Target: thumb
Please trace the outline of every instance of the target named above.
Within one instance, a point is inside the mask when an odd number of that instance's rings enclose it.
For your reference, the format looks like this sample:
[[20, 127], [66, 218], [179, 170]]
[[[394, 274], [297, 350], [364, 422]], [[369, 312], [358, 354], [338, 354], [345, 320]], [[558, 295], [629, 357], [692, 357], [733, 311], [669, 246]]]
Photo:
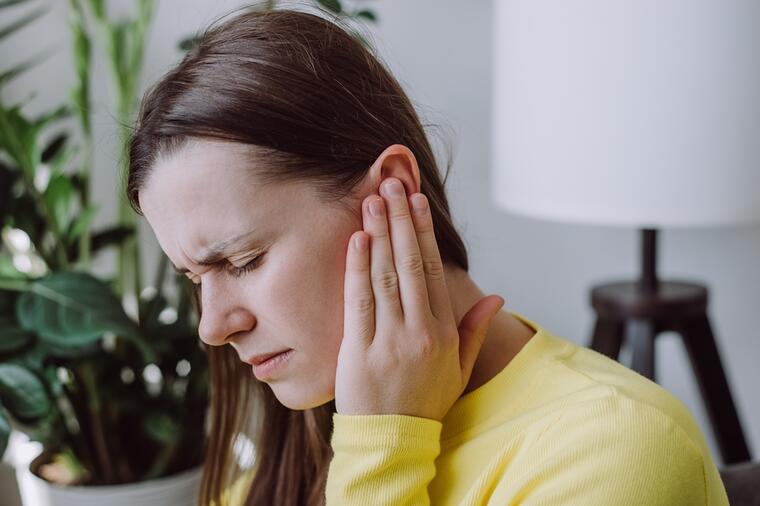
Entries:
[[465, 383], [468, 381], [490, 325], [492, 319], [504, 305], [506, 301], [499, 295], [489, 295], [476, 303], [464, 316], [458, 327], [460, 339], [459, 343], [460, 357], [460, 365]]

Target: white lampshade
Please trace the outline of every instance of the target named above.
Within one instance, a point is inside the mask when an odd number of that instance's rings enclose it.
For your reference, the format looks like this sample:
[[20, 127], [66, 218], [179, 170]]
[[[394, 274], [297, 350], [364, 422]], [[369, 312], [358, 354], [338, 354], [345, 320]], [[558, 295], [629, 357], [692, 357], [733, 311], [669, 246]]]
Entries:
[[644, 228], [739, 225], [760, 222], [760, 0], [494, 0], [493, 178], [492, 198], [503, 210], [542, 219]]

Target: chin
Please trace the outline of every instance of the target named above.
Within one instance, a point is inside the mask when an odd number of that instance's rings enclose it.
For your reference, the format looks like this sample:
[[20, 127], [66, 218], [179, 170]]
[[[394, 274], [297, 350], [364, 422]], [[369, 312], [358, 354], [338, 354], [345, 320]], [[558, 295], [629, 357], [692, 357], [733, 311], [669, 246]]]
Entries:
[[315, 408], [328, 403], [334, 399], [334, 394], [331, 392], [321, 395], [317, 394], [304, 395], [303, 391], [297, 392], [293, 392], [286, 388], [281, 388], [276, 385], [270, 384], [269, 385], [273, 393], [280, 403], [291, 410], [305, 410]]

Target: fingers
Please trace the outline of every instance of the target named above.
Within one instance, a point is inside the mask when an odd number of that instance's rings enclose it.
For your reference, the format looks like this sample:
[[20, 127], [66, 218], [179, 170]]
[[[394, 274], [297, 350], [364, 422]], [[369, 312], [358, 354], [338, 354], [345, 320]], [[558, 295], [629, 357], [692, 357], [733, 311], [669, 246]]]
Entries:
[[387, 218], [387, 210], [383, 200], [380, 196], [374, 195], [364, 200], [363, 211], [364, 230], [371, 236], [370, 247], [370, 269], [371, 287], [375, 300], [377, 318], [379, 322], [403, 322], [403, 314], [399, 290], [399, 279], [395, 268]]
[[344, 284], [344, 335], [368, 344], [372, 342], [375, 330], [375, 307], [373, 291], [370, 279], [369, 236], [361, 231], [357, 231], [350, 237], [346, 262], [346, 270]]
[[437, 319], [443, 321], [453, 318], [453, 311], [445, 279], [442, 261], [437, 243], [435, 238], [432, 218], [427, 197], [421, 193], [415, 193], [411, 198], [413, 210], [412, 215], [425, 273], [425, 279], [428, 291], [430, 310]]
[[387, 204], [388, 225], [390, 229], [390, 244], [393, 254], [393, 264], [383, 268], [394, 268], [398, 275], [399, 290], [401, 305], [405, 317], [413, 321], [425, 321], [430, 312], [429, 301], [422, 258], [414, 225], [411, 214], [407, 196], [403, 185], [397, 178], [388, 178], [380, 184], [380, 193], [385, 197]]

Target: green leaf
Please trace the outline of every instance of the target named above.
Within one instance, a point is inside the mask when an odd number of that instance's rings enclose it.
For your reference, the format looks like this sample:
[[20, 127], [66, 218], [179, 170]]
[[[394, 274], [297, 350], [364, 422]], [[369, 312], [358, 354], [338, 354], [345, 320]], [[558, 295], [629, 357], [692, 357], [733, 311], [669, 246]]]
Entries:
[[9, 255], [0, 253], [0, 279], [12, 279], [16, 280], [21, 279], [25, 279], [25, 275], [17, 270], [13, 263], [13, 258]]
[[42, 374], [46, 365], [46, 361], [50, 355], [48, 347], [38, 339], [35, 339], [31, 346], [30, 346], [21, 353], [13, 355], [11, 358], [3, 360], [6, 363], [11, 363], [37, 373]]
[[72, 102], [76, 110], [85, 135], [90, 136], [91, 132], [89, 89], [92, 44], [89, 36], [85, 28], [84, 13], [78, 0], [70, 0], [70, 23], [73, 42], [74, 61], [76, 72], [77, 81], [71, 92]]
[[[79, 149], [78, 145], [66, 146], [54, 157], [49, 162], [52, 174], [59, 174], [64, 172], [65, 168], [69, 166], [69, 165], [76, 155]], [[69, 174], [68, 178], [73, 187], [73, 182], [71, 181], [71, 177]]]
[[58, 366], [51, 364], [44, 368], [42, 372], [42, 376], [46, 383], [50, 389], [53, 398], [59, 398], [63, 393], [63, 386], [59, 378], [58, 373]]
[[10, 157], [22, 170], [29, 181], [33, 181], [36, 170], [41, 160], [41, 154], [38, 145], [39, 132], [53, 122], [71, 115], [69, 107], [64, 105], [31, 121], [22, 115], [19, 104], [6, 109], [0, 102], [0, 150], [5, 150]]
[[89, 177], [82, 172], [70, 172], [70, 179], [74, 187], [79, 194], [82, 195], [86, 193], [89, 187], [88, 183]]
[[0, 316], [0, 353], [9, 353], [25, 346], [33, 341], [34, 336], [18, 327], [17, 323], [12, 318]]
[[89, 274], [82, 272], [60, 271], [33, 282], [28, 290], [20, 296], [16, 307], [18, 320], [22, 328], [35, 333], [44, 341], [61, 348], [81, 348], [99, 340], [105, 332], [109, 331], [131, 342], [138, 348], [146, 362], [155, 361], [155, 354], [143, 339], [136, 324], [127, 316], [118, 300], [107, 284]]
[[7, 70], [0, 72], [0, 88], [8, 82], [44, 60], [52, 54], [49, 52], [44, 54], [38, 55], [14, 66]]
[[319, 4], [323, 6], [327, 9], [339, 15], [342, 11], [342, 7], [340, 1], [340, 0], [317, 0]]
[[52, 176], [44, 193], [44, 198], [46, 206], [55, 225], [57, 234], [60, 236], [69, 225], [71, 210], [73, 202], [74, 188], [66, 174], [59, 173]]
[[106, 21], [106, 16], [104, 0], [88, 0], [89, 6], [96, 18], [102, 21]]
[[34, 171], [39, 162], [40, 156], [36, 143], [37, 137], [37, 129], [21, 114], [19, 105], [7, 108], [0, 104], [0, 149], [4, 149], [14, 162], [20, 167], [31, 181], [34, 177]]
[[0, 3], [0, 8], [10, 7], [11, 6], [27, 2], [28, 0], [1, 0]]
[[95, 341], [85, 346], [74, 348], [63, 346], [59, 346], [53, 343], [40, 340], [40, 347], [39, 356], [45, 358], [50, 357], [70, 359], [76, 359], [80, 360], [93, 357], [102, 353], [102, 346], [99, 341]]
[[7, 447], [11, 430], [10, 424], [8, 420], [3, 412], [3, 407], [0, 403], [0, 460], [3, 456]]
[[97, 204], [91, 204], [74, 219], [66, 235], [69, 241], [72, 243], [82, 235], [82, 233], [86, 231], [94, 218], [100, 206]]
[[372, 11], [364, 9], [356, 12], [355, 12], [353, 16], [357, 18], [363, 18], [368, 20], [372, 22], [377, 22], [377, 18], [376, 14]]
[[165, 443], [176, 441], [180, 439], [182, 434], [182, 426], [166, 413], [150, 412], [144, 417], [143, 428], [148, 436], [158, 442]]
[[61, 412], [54, 403], [52, 407], [44, 417], [34, 420], [33, 425], [23, 428], [31, 441], [36, 441], [48, 446], [52, 442], [61, 441], [67, 431], [64, 427], [64, 422], [61, 415]]
[[[138, 0], [138, 8], [137, 23], [139, 31], [144, 32], [145, 27], [150, 21], [153, 15], [154, 10], [156, 1], [154, 0]], [[140, 38], [144, 40], [144, 37], [140, 37]]]
[[7, 26], [3, 28], [0, 28], [0, 40], [6, 37], [34, 21], [46, 13], [50, 9], [46, 8], [40, 8], [21, 18]]
[[187, 37], [179, 42], [178, 47], [181, 50], [186, 52], [198, 46], [200, 40], [200, 36], [196, 35], [194, 36]]
[[36, 333], [45, 340], [57, 345], [74, 347], [81, 346], [100, 339], [104, 332], [111, 331], [131, 334], [136, 333], [133, 323], [123, 311], [119, 302], [106, 284], [86, 273], [61, 271], [36, 281], [31, 286], [29, 290], [21, 295], [17, 304], [17, 316], [23, 328]]
[[122, 85], [124, 82], [124, 77], [125, 63], [128, 58], [127, 51], [128, 44], [127, 42], [127, 38], [129, 31], [129, 21], [125, 21], [112, 24], [109, 28], [111, 39], [111, 48], [112, 52], [108, 55], [115, 63], [120, 75]]
[[49, 411], [51, 404], [43, 383], [36, 375], [21, 366], [3, 363], [0, 367], [0, 400], [13, 416], [21, 421], [25, 422], [42, 417]]
[[69, 105], [65, 104], [55, 109], [36, 118], [32, 123], [37, 132], [40, 131], [50, 124], [56, 121], [70, 117], [72, 115], [72, 111]]

